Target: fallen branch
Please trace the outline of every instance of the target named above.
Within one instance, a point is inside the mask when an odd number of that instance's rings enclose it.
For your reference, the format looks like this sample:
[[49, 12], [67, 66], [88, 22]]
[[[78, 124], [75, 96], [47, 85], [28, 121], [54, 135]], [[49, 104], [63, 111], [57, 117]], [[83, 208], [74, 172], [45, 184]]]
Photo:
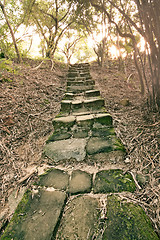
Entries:
[[40, 68], [40, 66], [44, 63], [44, 59], [37, 67], [30, 69], [32, 70], [36, 70]]

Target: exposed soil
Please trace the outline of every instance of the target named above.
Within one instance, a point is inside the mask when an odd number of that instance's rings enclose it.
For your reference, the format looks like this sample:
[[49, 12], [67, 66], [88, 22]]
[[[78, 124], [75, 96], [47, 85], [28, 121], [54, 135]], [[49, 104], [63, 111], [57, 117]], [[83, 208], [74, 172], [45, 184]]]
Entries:
[[[37, 69], [34, 68], [41, 62], [26, 59], [23, 64], [19, 65], [14, 63], [13, 67], [17, 69], [16, 74], [6, 73], [6, 78], [10, 78], [13, 82], [3, 81], [0, 77], [0, 175], [0, 202], [1, 200], [0, 210], [4, 209], [7, 202], [8, 197], [12, 191], [16, 189], [18, 193], [22, 186], [29, 186], [34, 180], [37, 174], [37, 167], [49, 162], [42, 155], [43, 147], [48, 137], [53, 130], [52, 120], [58, 113], [60, 109], [60, 103], [65, 90], [65, 76], [67, 71], [67, 67], [58, 63], [54, 63], [54, 68], [51, 72], [51, 62], [48, 60]], [[114, 121], [114, 126], [118, 135], [126, 148], [127, 152], [125, 160], [129, 170], [135, 178], [137, 174], [141, 174], [141, 178], [145, 179], [143, 184], [139, 185], [139, 190], [136, 191], [135, 196], [131, 201], [136, 202], [142, 206], [151, 218], [157, 231], [160, 231], [160, 167], [159, 169], [160, 155], [159, 149], [160, 141], [160, 126], [159, 115], [148, 112], [144, 99], [141, 97], [139, 83], [134, 67], [131, 63], [127, 68], [127, 73], [122, 73], [118, 71], [116, 63], [111, 62], [110, 67], [106, 66], [102, 68], [94, 63], [91, 67], [91, 76], [96, 80], [97, 88], [100, 89], [102, 97], [106, 100], [106, 104], [108, 111], [112, 114]], [[9, 216], [6, 214], [3, 220], [4, 223]], [[132, 78], [126, 78], [132, 74]]]

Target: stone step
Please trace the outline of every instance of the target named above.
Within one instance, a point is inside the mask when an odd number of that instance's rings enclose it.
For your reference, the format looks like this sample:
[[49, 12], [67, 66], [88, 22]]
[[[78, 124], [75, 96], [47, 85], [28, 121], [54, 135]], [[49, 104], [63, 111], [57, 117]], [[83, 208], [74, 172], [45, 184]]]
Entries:
[[33, 190], [27, 190], [17, 208], [9, 224], [1, 237], [1, 240], [23, 239], [28, 240], [32, 239], [36, 240], [61, 239], [67, 239], [74, 240], [75, 238], [84, 240], [89, 239], [109, 239], [113, 240], [122, 239], [133, 239], [158, 240], [159, 238], [153, 229], [151, 221], [144, 211], [139, 205], [129, 201], [129, 197], [126, 202], [124, 197], [117, 193], [122, 192], [133, 192], [137, 189], [131, 174], [127, 172], [123, 172], [122, 169], [112, 169], [99, 171], [98, 168], [94, 170], [94, 174], [79, 169], [70, 171], [66, 171], [56, 168], [51, 168], [40, 176], [35, 184]]
[[83, 72], [83, 71], [79, 73], [81, 77], [91, 77], [90, 73], [88, 72]]
[[97, 109], [99, 109], [103, 108], [105, 103], [104, 100], [105, 99], [95, 98], [94, 99], [84, 100], [72, 100], [74, 101], [68, 100], [62, 100], [61, 103], [61, 112], [63, 113], [67, 112], [69, 113], [73, 111], [75, 112], [78, 109], [83, 109], [84, 112], [85, 109], [89, 111]]
[[98, 90], [88, 90], [90, 91], [86, 91], [85, 94], [86, 97], [93, 97], [100, 96], [100, 91]]
[[67, 86], [82, 86], [95, 85], [95, 81], [93, 80], [79, 81], [75, 81], [77, 80], [73, 81], [69, 81], [67, 82]]
[[65, 93], [65, 95], [63, 99], [66, 100], [73, 100], [75, 98], [75, 94], [71, 93]]
[[104, 107], [105, 105], [104, 99], [97, 98], [93, 98], [95, 99], [84, 100], [84, 107], [88, 109], [96, 109]]
[[[103, 111], [104, 104], [104, 100], [96, 96], [100, 96], [100, 91], [86, 88], [93, 86], [94, 81], [86, 81], [91, 78], [89, 71], [89, 64], [76, 64], [70, 66], [68, 73], [68, 88], [74, 90], [66, 93], [61, 105], [61, 112], [53, 121], [54, 133], [50, 136], [44, 149], [44, 155], [48, 157], [50, 163], [60, 167], [48, 167], [48, 171], [38, 177], [36, 183], [30, 187], [24, 195], [15, 212], [9, 224], [1, 237], [2, 240], [22, 239], [27, 240], [32, 240], [64, 239], [73, 240], [77, 239], [82, 240], [90, 239], [113, 240], [138, 239], [151, 240], [158, 240], [159, 238], [153, 229], [151, 221], [139, 205], [131, 203], [127, 197], [135, 192], [137, 184], [130, 173], [123, 170], [125, 149], [121, 142], [116, 136], [114, 129], [111, 115]], [[61, 116], [64, 112], [73, 115]], [[84, 84], [81, 86], [75, 86], [80, 82]], [[88, 82], [90, 86], [83, 86]], [[80, 97], [77, 93], [82, 93]], [[86, 166], [83, 166], [84, 161]]]
[[[99, 114], [91, 114], [87, 115], [77, 116], [72, 115], [64, 117], [58, 117], [53, 119], [52, 123], [54, 127], [55, 131], [62, 129], [68, 129], [72, 127], [73, 127], [74, 124], [86, 125], [88, 122], [92, 123], [92, 124], [94, 128], [94, 130], [97, 130], [97, 125], [95, 124], [99, 124], [98, 127], [98, 129], [103, 128], [103, 126], [107, 126], [111, 127], [112, 125], [112, 118], [110, 114], [106, 113], [103, 113]], [[94, 126], [93, 124], [94, 123]]]
[[70, 78], [76, 77], [80, 76], [79, 75], [78, 71], [74, 71], [76, 72], [69, 72], [67, 75], [68, 78], [72, 77]]
[[94, 85], [90, 85], [86, 86], [68, 86], [67, 88], [67, 92], [80, 93], [84, 92], [88, 90], [93, 90], [94, 89]]

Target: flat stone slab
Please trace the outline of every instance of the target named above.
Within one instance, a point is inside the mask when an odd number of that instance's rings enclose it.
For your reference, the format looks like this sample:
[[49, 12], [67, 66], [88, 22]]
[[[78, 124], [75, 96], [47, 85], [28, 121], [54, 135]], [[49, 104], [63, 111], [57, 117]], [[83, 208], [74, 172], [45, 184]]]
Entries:
[[104, 99], [99, 99], [95, 98], [97, 99], [94, 98], [92, 99], [84, 100], [84, 107], [89, 108], [93, 108], [94, 109], [104, 107]]
[[24, 196], [17, 208], [10, 223], [6, 229], [0, 240], [12, 239], [17, 240], [23, 239], [24, 240], [46, 240], [51, 239], [53, 235], [63, 207], [66, 199], [66, 195], [64, 192], [56, 191], [49, 191], [41, 190], [34, 194], [28, 191]]
[[98, 200], [88, 196], [80, 196], [75, 198], [67, 204], [66, 209], [64, 209], [65, 214], [64, 215], [57, 234], [57, 239], [62, 239], [73, 240], [78, 239], [80, 240], [95, 239], [91, 237], [93, 237], [95, 232], [96, 232], [98, 223], [99, 215], [99, 202]]
[[78, 126], [85, 127], [86, 127], [86, 126], [90, 128], [93, 124], [94, 120], [94, 115], [92, 114], [88, 114], [90, 115], [86, 115], [78, 116], [76, 117], [76, 121], [78, 125]]
[[86, 82], [80, 81], [68, 81], [67, 84], [67, 86], [82, 86], [86, 85]]
[[59, 190], [66, 190], [68, 188], [69, 180], [69, 175], [65, 172], [61, 170], [57, 169], [52, 169], [48, 170], [45, 174], [39, 176], [39, 180], [38, 185], [48, 187], [52, 187]]
[[100, 91], [98, 90], [89, 90], [91, 91], [86, 91], [85, 94], [86, 97], [95, 97], [100, 96]]
[[129, 240], [133, 239], [138, 240], [158, 240], [159, 238], [156, 233], [155, 233], [150, 220], [141, 207], [137, 205], [123, 201], [121, 199], [114, 195], [110, 196], [108, 196], [107, 207], [107, 213], [106, 228], [102, 238], [100, 239], [107, 240]]
[[92, 183], [92, 176], [88, 173], [83, 171], [77, 170], [76, 170], [72, 172], [71, 178], [69, 182], [69, 192], [73, 194], [84, 193], [90, 192], [91, 191]]
[[97, 173], [95, 179], [93, 187], [93, 192], [96, 193], [108, 193], [112, 192], [112, 193], [116, 192], [120, 192], [125, 191], [134, 192], [136, 188], [135, 182], [134, 181], [130, 173], [127, 173], [123, 174], [123, 171], [120, 169], [113, 169], [109, 170], [104, 170]]
[[95, 137], [106, 137], [112, 135], [116, 135], [113, 127], [103, 127], [101, 128], [93, 128], [92, 131], [92, 136]]
[[[67, 139], [69, 139], [72, 135], [70, 133], [66, 132], [57, 132], [59, 133], [55, 132], [48, 138], [49, 139], [45, 142], [47, 143], [51, 142], [56, 141]], [[60, 130], [59, 128], [58, 130]]]
[[86, 86], [68, 86], [67, 89], [68, 92], [79, 93], [89, 90], [93, 90], [94, 89], [94, 85], [88, 85]]
[[65, 100], [70, 100], [74, 99], [74, 94], [72, 93], [65, 93], [64, 101]]
[[61, 128], [66, 128], [66, 127], [68, 128], [73, 126], [76, 120], [75, 116], [69, 116], [65, 117], [61, 117], [55, 118], [52, 122], [53, 125], [55, 130], [59, 130]]
[[75, 129], [75, 130], [73, 134], [73, 137], [76, 138], [87, 138], [88, 137], [89, 129], [85, 128], [79, 128]]
[[66, 160], [75, 159], [78, 161], [82, 161], [85, 159], [86, 153], [85, 149], [86, 145], [87, 139], [78, 138], [80, 139], [72, 138], [74, 139], [70, 139], [59, 141], [53, 142], [46, 144], [45, 148], [44, 149], [44, 154], [51, 159], [52, 159], [56, 162], [63, 160]]
[[112, 125], [113, 122], [112, 117], [110, 114], [106, 113], [100, 113], [95, 115], [95, 121], [94, 119], [95, 123], [99, 123], [103, 125]]
[[124, 151], [124, 147], [123, 146], [116, 137], [112, 135], [107, 138], [101, 137], [91, 137], [88, 142], [86, 149], [87, 153], [88, 154], [90, 155], [99, 153], [104, 152], [108, 152], [113, 151], [120, 150]]
[[74, 72], [75, 71], [70, 71], [67, 75], [68, 78], [72, 77], [70, 78], [74, 77], [76, 77], [80, 74], [76, 71]]

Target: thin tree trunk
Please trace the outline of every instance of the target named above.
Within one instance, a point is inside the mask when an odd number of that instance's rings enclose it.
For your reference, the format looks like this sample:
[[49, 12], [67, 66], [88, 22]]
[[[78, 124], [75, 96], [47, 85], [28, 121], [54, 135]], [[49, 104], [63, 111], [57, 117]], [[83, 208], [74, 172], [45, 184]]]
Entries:
[[18, 62], [21, 62], [21, 58], [18, 48], [17, 43], [15, 38], [14, 33], [10, 24], [5, 10], [5, 6], [0, 2], [0, 6], [4, 15], [5, 19], [10, 31], [13, 42], [17, 56], [18, 60]]

